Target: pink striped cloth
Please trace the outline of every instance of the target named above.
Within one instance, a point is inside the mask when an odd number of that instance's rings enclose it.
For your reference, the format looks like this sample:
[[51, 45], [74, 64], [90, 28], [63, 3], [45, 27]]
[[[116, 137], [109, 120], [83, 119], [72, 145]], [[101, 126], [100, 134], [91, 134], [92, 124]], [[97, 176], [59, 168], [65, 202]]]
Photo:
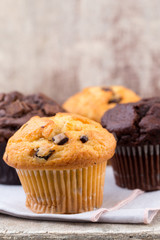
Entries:
[[153, 219], [160, 209], [160, 191], [155, 191], [147, 193], [137, 189], [135, 190], [129, 190], [121, 188], [116, 185], [114, 180], [112, 168], [107, 166], [106, 174], [104, 192], [104, 199], [102, 208], [97, 210], [78, 214], [72, 214], [68, 215], [62, 214], [37, 214], [33, 213], [25, 207], [25, 195], [21, 186], [8, 186], [0, 185], [0, 212], [5, 214], [23, 218], [31, 219], [35, 219], [57, 221], [95, 222], [118, 223], [140, 223], [149, 224]]

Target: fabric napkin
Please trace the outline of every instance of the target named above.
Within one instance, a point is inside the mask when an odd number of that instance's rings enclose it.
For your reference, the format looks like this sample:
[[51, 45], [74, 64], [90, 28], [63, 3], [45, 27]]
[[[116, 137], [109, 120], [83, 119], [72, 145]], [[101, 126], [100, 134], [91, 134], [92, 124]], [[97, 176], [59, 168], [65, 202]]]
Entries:
[[105, 184], [104, 191], [104, 199], [103, 204], [101, 208], [97, 210], [78, 214], [38, 214], [32, 213], [29, 209], [25, 207], [25, 195], [21, 186], [10, 186], [0, 185], [0, 212], [5, 214], [23, 218], [44, 220], [59, 221], [95, 222], [118, 223], [140, 223], [149, 224], [153, 219], [160, 209], [160, 191], [155, 191], [147, 193], [137, 189], [133, 190], [124, 189], [116, 186], [114, 179], [112, 167], [107, 167], [106, 172]]

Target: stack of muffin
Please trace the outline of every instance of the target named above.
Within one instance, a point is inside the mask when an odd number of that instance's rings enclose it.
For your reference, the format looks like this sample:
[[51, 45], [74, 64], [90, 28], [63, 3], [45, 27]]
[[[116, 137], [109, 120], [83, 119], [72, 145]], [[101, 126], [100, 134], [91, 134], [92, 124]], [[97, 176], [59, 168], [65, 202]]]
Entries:
[[126, 88], [119, 86], [112, 86], [110, 87], [90, 87], [71, 97], [61, 107], [51, 99], [41, 94], [26, 96], [16, 92], [8, 94], [2, 94], [0, 98], [1, 148], [1, 159], [5, 149], [4, 159], [6, 163], [1, 160], [0, 165], [0, 184], [19, 184], [16, 171], [26, 194], [26, 206], [36, 213], [76, 213], [93, 210], [101, 206], [103, 199], [103, 191], [107, 160], [111, 160], [117, 185], [131, 189], [138, 188], [148, 191], [160, 189], [160, 159], [159, 155], [160, 149], [159, 141], [160, 135], [160, 98], [142, 99], [132, 91]]

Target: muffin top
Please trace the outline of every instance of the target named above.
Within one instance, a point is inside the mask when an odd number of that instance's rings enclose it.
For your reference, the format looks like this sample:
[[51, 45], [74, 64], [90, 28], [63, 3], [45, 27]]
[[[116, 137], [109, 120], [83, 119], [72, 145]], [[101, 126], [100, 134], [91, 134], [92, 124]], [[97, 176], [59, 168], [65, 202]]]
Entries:
[[40, 116], [53, 116], [55, 113], [64, 111], [56, 102], [46, 96], [42, 94], [35, 94], [26, 96], [18, 92], [12, 92], [5, 94], [1, 93], [0, 96], [0, 142], [7, 141], [9, 137], [11, 137], [17, 129], [18, 129], [33, 116], [37, 115]]
[[116, 134], [118, 142], [118, 145], [125, 145], [129, 146], [151, 144], [160, 144], [160, 97], [153, 98], [143, 99], [139, 102], [127, 104], [122, 104], [118, 105], [114, 108], [106, 112], [102, 118], [101, 122], [103, 127], [107, 129], [111, 132]]
[[83, 91], [76, 94], [68, 99], [63, 105], [64, 109], [68, 111], [69, 112], [76, 113], [89, 118], [98, 122], [100, 122], [101, 118], [105, 112], [107, 110], [114, 107], [117, 103], [122, 103], [135, 102], [141, 99], [132, 91], [124, 87], [120, 86], [111, 86], [109, 87], [93, 87], [85, 88]]
[[4, 156], [4, 159], [8, 165], [20, 169], [72, 169], [85, 167], [99, 163], [110, 159], [114, 153], [116, 145], [116, 141], [113, 135], [110, 133], [99, 124], [87, 118], [74, 114], [62, 113], [58, 113], [52, 117], [45, 117], [41, 118], [36, 116], [32, 118], [25, 124], [9, 139]]

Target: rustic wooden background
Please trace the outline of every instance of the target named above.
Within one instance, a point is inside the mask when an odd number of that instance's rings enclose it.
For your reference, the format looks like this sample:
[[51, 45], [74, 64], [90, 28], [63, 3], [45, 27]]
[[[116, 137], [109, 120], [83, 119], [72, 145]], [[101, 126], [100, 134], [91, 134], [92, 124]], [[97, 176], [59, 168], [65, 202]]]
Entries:
[[159, 95], [160, 91], [160, 0], [52, 0], [0, 0], [0, 91], [18, 90], [26, 93], [43, 92], [51, 96], [59, 102], [63, 102], [66, 98], [82, 88], [91, 85], [99, 85], [122, 84], [131, 88], [144, 97]]

